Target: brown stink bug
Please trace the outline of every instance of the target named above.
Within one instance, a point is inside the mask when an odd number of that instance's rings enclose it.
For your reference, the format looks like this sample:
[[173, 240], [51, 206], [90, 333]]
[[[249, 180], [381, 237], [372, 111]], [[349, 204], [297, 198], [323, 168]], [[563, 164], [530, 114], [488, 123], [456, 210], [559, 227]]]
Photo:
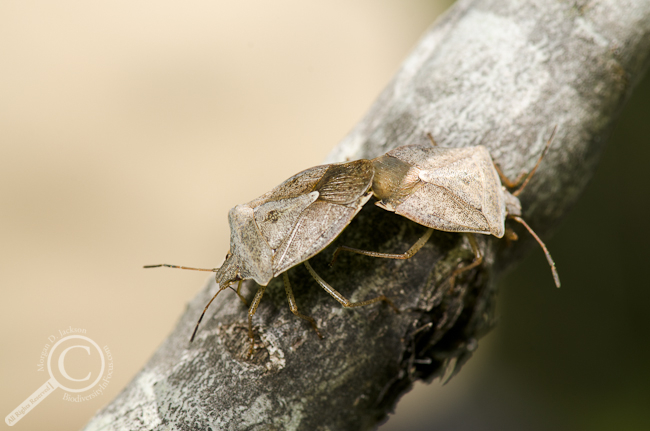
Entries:
[[361, 302], [351, 302], [326, 283], [306, 261], [327, 247], [341, 233], [372, 195], [369, 190], [373, 180], [374, 172], [373, 164], [367, 160], [358, 160], [352, 162], [312, 167], [293, 176], [262, 196], [245, 204], [235, 206], [229, 211], [230, 239], [230, 249], [222, 266], [214, 269], [199, 269], [166, 264], [145, 266], [149, 268], [162, 266], [215, 272], [219, 290], [206, 306], [197, 323], [190, 341], [194, 339], [200, 322], [211, 303], [221, 291], [238, 282], [237, 294], [244, 300], [240, 293], [242, 280], [252, 279], [260, 285], [248, 311], [248, 327], [250, 343], [249, 357], [253, 350], [254, 344], [252, 320], [268, 283], [273, 278], [282, 274], [291, 311], [297, 316], [309, 322], [318, 334], [322, 338], [313, 318], [299, 313], [286, 271], [303, 262], [310, 273], [323, 288], [345, 307], [356, 307], [383, 301], [395, 309], [391, 301], [383, 295]]
[[[452, 275], [452, 284], [456, 275], [481, 264], [482, 257], [472, 233], [490, 234], [500, 238], [506, 234], [505, 219], [510, 218], [522, 224], [540, 244], [550, 265], [556, 286], [560, 288], [560, 281], [553, 259], [542, 241], [521, 217], [521, 205], [518, 196], [528, 183], [548, 150], [555, 133], [555, 128], [533, 170], [512, 182], [506, 178], [493, 161], [486, 147], [444, 148], [436, 146], [430, 134], [429, 136], [434, 146], [424, 145], [408, 145], [400, 147], [372, 160], [375, 170], [372, 190], [378, 201], [377, 206], [405, 217], [430, 228], [408, 251], [402, 254], [379, 253], [342, 246], [337, 249], [332, 260], [332, 264], [340, 251], [345, 250], [369, 256], [398, 259], [409, 259], [426, 243], [434, 229], [445, 231], [467, 233], [476, 257], [472, 263], [455, 271]], [[510, 188], [518, 187], [514, 192], [509, 192], [504, 185]], [[510, 238], [517, 239], [513, 231]]]

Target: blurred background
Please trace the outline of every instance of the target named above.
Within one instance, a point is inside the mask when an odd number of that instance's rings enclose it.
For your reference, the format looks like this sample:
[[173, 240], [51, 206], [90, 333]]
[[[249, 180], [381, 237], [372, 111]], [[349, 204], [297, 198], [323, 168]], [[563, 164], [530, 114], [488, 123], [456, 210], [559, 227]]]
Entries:
[[[66, 402], [55, 392], [12, 429], [77, 430], [128, 383], [172, 329], [186, 304], [205, 285], [206, 273], [168, 270], [143, 270], [141, 265], [165, 262], [202, 267], [218, 266], [228, 249], [227, 211], [234, 205], [251, 200], [302, 169], [318, 164], [362, 116], [396, 71], [421, 34], [452, 2], [415, 0], [315, 1], [114, 1], [107, 3], [62, 0], [0, 3], [0, 373], [2, 418], [48, 379], [36, 366], [48, 336], [70, 326], [86, 329], [88, 336], [111, 349], [115, 365], [113, 379], [103, 396], [81, 403]], [[380, 430], [633, 430], [650, 429], [650, 288], [641, 271], [650, 254], [649, 194], [650, 79], [642, 82], [622, 114], [590, 187], [547, 243], [557, 263], [564, 287], [555, 290], [541, 250], [536, 250], [502, 280], [498, 311], [501, 320], [460, 374], [445, 386], [417, 384]]]

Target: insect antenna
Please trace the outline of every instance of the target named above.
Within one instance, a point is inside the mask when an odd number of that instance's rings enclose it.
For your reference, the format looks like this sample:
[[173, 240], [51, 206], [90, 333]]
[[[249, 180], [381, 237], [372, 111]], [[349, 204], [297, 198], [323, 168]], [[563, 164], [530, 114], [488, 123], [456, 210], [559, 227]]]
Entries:
[[558, 272], [557, 271], [555, 263], [551, 256], [549, 251], [543, 242], [527, 223], [520, 217], [516, 216], [510, 216], [510, 217], [524, 226], [540, 245], [544, 252], [547, 260], [551, 268], [554, 280], [557, 287], [559, 288], [561, 285]]
[[199, 325], [201, 322], [207, 310], [211, 304], [220, 292], [230, 286], [230, 282], [225, 286], [221, 287], [208, 303], [204, 309], [199, 319], [198, 320], [194, 330], [190, 339], [190, 342], [194, 342], [193, 341], [198, 330]]
[[[152, 268], [163, 267], [176, 268], [180, 269], [201, 271], [214, 272], [218, 272], [219, 268], [208, 269], [204, 268], [197, 268], [180, 266], [167, 264], [160, 264], [156, 265], [146, 265], [142, 268]], [[242, 283], [243, 280], [240, 280], [238, 286], [236, 290], [232, 285], [228, 285], [229, 288], [234, 291], [246, 306], [248, 306], [247, 302], [240, 292]]]
[[176, 265], [164, 264], [160, 264], [156, 265], [146, 265], [142, 267], [145, 268], [150, 268], [165, 267], [183, 269], [188, 270], [203, 271], [212, 272], [216, 272], [219, 268], [208, 269], [204, 268], [197, 268], [181, 266]]
[[[199, 325], [207, 309], [211, 303], [222, 290], [229, 288], [234, 291], [243, 303], [247, 306], [249, 305], [246, 300], [240, 292], [243, 280], [239, 280], [238, 287], [239, 288], [235, 289], [230, 282], [220, 289], [215, 295], [205, 308], [196, 326], [192, 336], [189, 342], [192, 342], [197, 331]], [[152, 268], [165, 267], [181, 269], [190, 270], [212, 272], [217, 272], [219, 268], [208, 269], [204, 268], [197, 268], [166, 264], [160, 264], [156, 265], [146, 265], [142, 268]]]
[[551, 135], [547, 142], [545, 147], [536, 164], [532, 170], [528, 174], [523, 182], [512, 194], [514, 196], [518, 196], [522, 192], [529, 182], [536, 171], [542, 160], [546, 155], [554, 138], [557, 128], [557, 124], [553, 130]]

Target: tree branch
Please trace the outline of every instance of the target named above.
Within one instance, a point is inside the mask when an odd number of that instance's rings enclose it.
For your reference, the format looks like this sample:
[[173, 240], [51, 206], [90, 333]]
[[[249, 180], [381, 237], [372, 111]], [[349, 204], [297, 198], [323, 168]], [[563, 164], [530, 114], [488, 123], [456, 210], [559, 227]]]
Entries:
[[[385, 293], [403, 311], [398, 315], [383, 304], [344, 310], [317, 285], [302, 265], [288, 271], [300, 312], [313, 316], [326, 339], [320, 341], [309, 324], [290, 313], [280, 278], [272, 281], [253, 321], [261, 340], [253, 358], [247, 362], [246, 309], [232, 292], [226, 292], [211, 307], [193, 344], [188, 341], [200, 312], [218, 287], [212, 282], [191, 302], [172, 334], [122, 393], [90, 421], [86, 430], [213, 429], [233, 430], [290, 429], [354, 430], [375, 428], [416, 379], [428, 380], [459, 369], [477, 347], [477, 340], [493, 326], [496, 276], [516, 260], [530, 241], [526, 232], [520, 232], [521, 242], [507, 247], [504, 240], [479, 235], [479, 244], [486, 258], [481, 266], [462, 275], [452, 288], [447, 279], [456, 267], [473, 259], [471, 250], [463, 235], [437, 232], [416, 256], [406, 261], [383, 260], [343, 253], [332, 270], [326, 265], [337, 245], [387, 252], [404, 252], [424, 231], [423, 227], [368, 204], [334, 244], [310, 261], [318, 273], [345, 296], [356, 301]], [[427, 32], [367, 115], [328, 157], [329, 162], [375, 157], [397, 146], [426, 141], [429, 131], [441, 146], [485, 145], [509, 178], [531, 169], [554, 125], [559, 131], [547, 157], [521, 198], [524, 218], [540, 233], [544, 233], [566, 213], [588, 181], [616, 115], [649, 64], [650, 4], [642, 0], [624, 2], [609, 0], [582, 2], [470, 0], [459, 2]], [[554, 286], [549, 270], [548, 286]], [[570, 262], [557, 262], [560, 269]]]

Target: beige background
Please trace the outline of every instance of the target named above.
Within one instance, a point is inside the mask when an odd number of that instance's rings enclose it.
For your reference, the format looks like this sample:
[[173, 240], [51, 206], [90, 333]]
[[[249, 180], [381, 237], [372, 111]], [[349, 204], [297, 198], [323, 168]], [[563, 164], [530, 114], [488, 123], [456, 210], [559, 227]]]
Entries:
[[[449, 2], [416, 0], [316, 1], [92, 2], [0, 1], [0, 292], [0, 414], [2, 418], [48, 378], [35, 367], [48, 336], [69, 326], [85, 328], [98, 343], [111, 347], [116, 369], [107, 394], [79, 405], [65, 402], [57, 391], [12, 429], [77, 430], [134, 376], [175, 324], [187, 302], [203, 286], [206, 274], [171, 270], [142, 270], [141, 265], [164, 262], [209, 267], [219, 265], [228, 248], [227, 209], [256, 197], [298, 171], [319, 163], [369, 107], [421, 34]], [[481, 348], [460, 375], [444, 387], [419, 385], [401, 401], [396, 415], [381, 429], [649, 429], [648, 317], [644, 304], [650, 303], [646, 281], [636, 275], [647, 262], [648, 157], [650, 81], [642, 85], [608, 146], [593, 185], [548, 243], [562, 275], [563, 289], [555, 291], [542, 254], [537, 249], [502, 285], [499, 328], [481, 341]]]
[[97, 2], [61, 1], [0, 2], [0, 270], [1, 306], [0, 402], [2, 418], [47, 379], [35, 366], [48, 335], [69, 326], [86, 328], [90, 337], [112, 349], [116, 370], [107, 395], [80, 405], [65, 402], [58, 391], [17, 424], [14, 429], [77, 429], [131, 379], [174, 325], [186, 304], [204, 284], [206, 274], [166, 270], [143, 270], [141, 265], [165, 262], [210, 267], [218, 266], [228, 249], [227, 211], [233, 206], [256, 197], [302, 169], [318, 164], [363, 114], [394, 73], [420, 35], [448, 3], [416, 0], [316, 1], [123, 1]]

